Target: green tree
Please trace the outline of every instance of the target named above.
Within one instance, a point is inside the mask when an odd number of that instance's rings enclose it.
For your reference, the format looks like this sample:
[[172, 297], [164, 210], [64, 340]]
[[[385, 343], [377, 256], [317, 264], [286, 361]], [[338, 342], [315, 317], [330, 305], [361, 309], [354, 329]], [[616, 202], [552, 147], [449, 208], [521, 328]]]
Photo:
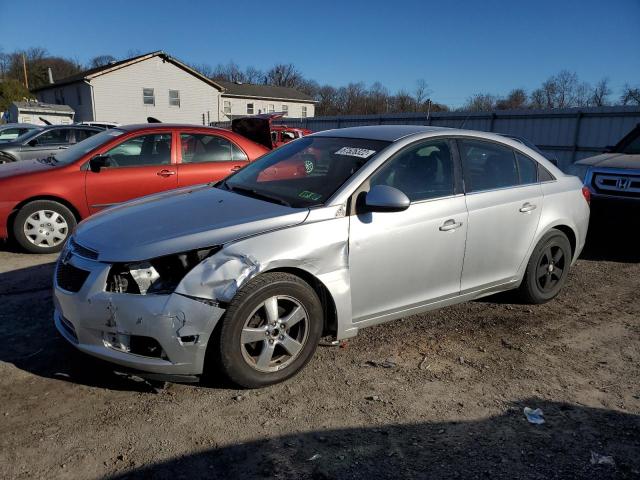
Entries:
[[0, 82], [0, 111], [5, 111], [13, 101], [21, 100], [26, 97], [29, 98], [30, 94], [24, 85], [20, 81], [13, 79], [7, 79]]

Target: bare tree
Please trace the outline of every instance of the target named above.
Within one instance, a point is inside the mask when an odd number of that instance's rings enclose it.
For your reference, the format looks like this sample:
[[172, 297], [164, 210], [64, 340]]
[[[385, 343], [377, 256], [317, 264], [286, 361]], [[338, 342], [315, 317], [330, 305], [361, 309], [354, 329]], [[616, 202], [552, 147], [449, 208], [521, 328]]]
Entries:
[[277, 64], [268, 71], [267, 70], [266, 77], [267, 83], [271, 85], [294, 88], [300, 83], [303, 77], [293, 64]]
[[257, 84], [261, 84], [265, 83], [266, 76], [264, 72], [252, 66], [250, 66], [245, 69], [244, 76], [247, 83]]
[[416, 111], [420, 111], [424, 110], [427, 105], [427, 101], [431, 92], [425, 79], [418, 79], [416, 82], [416, 88], [414, 92], [414, 96]]
[[528, 96], [525, 90], [521, 88], [511, 90], [506, 97], [498, 99], [496, 103], [495, 108], [500, 110], [517, 109], [522, 109], [527, 107]]
[[117, 60], [115, 57], [109, 54], [99, 55], [92, 58], [89, 62], [88, 67], [91, 68], [95, 68], [104, 66], [114, 62]]
[[625, 84], [623, 88], [623, 92], [620, 98], [621, 105], [640, 105], [640, 86], [633, 87], [629, 84]]
[[480, 94], [475, 94], [468, 98], [465, 104], [462, 109], [464, 111], [475, 112], [479, 112], [490, 111], [495, 110], [498, 99], [495, 95], [491, 94], [483, 93], [478, 93]]
[[607, 105], [608, 103], [608, 98], [611, 93], [611, 89], [609, 86], [609, 82], [608, 78], [603, 78], [596, 84], [591, 93], [590, 104], [597, 107]]

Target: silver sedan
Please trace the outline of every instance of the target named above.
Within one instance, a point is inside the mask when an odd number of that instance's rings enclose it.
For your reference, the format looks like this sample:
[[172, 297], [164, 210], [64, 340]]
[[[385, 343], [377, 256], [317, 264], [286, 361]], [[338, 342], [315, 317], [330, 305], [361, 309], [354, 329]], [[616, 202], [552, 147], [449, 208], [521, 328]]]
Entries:
[[165, 378], [195, 380], [209, 371], [220, 372], [238, 385], [251, 388], [283, 381], [302, 369], [312, 356], [323, 334], [339, 339], [355, 336], [361, 328], [512, 289], [526, 302], [543, 303], [555, 297], [566, 282], [569, 269], [583, 248], [589, 217], [588, 193], [578, 178], [565, 175], [535, 151], [514, 140], [489, 133], [417, 126], [376, 126], [326, 131], [296, 140], [268, 154], [219, 183], [186, 188], [147, 197], [111, 208], [82, 222], [62, 252], [55, 271], [55, 324], [64, 337], [82, 351], [120, 365]]

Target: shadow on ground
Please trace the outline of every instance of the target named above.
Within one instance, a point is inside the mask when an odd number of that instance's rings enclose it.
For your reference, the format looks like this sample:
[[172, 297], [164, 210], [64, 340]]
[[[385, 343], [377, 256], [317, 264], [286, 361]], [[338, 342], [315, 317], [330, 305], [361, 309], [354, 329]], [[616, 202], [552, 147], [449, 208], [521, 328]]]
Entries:
[[[192, 478], [368, 479], [387, 478], [411, 479], [472, 478], [560, 478], [564, 479], [583, 478], [611, 479], [616, 478], [638, 478], [640, 474], [640, 416], [609, 410], [603, 410], [541, 400], [533, 398], [513, 404], [504, 414], [473, 422], [445, 422], [408, 425], [383, 425], [376, 428], [356, 428], [319, 431], [282, 436], [202, 451], [168, 461], [147, 466], [111, 477], [117, 479], [151, 478], [156, 479]], [[528, 424], [523, 414], [523, 406], [540, 407], [547, 421], [542, 425]], [[592, 453], [612, 459], [595, 456], [592, 463]]]

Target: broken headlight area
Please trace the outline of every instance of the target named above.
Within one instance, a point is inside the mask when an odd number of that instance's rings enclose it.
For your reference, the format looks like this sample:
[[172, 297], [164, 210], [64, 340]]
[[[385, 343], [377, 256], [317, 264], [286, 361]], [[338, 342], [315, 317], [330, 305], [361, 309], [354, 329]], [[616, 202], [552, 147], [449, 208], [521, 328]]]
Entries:
[[110, 292], [144, 295], [149, 294], [172, 294], [184, 276], [203, 260], [215, 254], [222, 247], [216, 246], [208, 248], [195, 250], [182, 253], [160, 257], [146, 261], [125, 264], [121, 263], [112, 265], [107, 280], [106, 290]]

